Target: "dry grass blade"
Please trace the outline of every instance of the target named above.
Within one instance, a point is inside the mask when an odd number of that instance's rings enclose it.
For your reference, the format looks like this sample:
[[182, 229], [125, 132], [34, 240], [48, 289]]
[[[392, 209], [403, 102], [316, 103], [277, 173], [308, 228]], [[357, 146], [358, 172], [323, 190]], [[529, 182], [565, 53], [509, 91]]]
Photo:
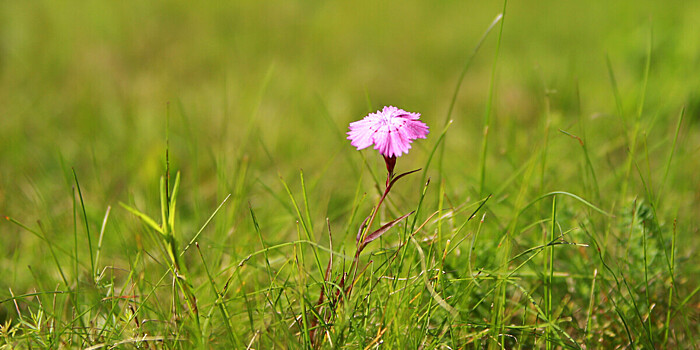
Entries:
[[358, 251], [362, 251], [366, 246], [367, 244], [380, 237], [385, 233], [392, 227], [413, 213], [414, 211], [408, 213], [384, 225], [375, 231], [366, 236], [362, 243], [358, 249]]

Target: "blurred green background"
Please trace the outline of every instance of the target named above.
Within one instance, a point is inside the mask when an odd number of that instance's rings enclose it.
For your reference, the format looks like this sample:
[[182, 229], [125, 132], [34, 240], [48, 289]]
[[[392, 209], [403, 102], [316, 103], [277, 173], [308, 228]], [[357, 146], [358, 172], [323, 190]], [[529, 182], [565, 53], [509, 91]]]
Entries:
[[[239, 226], [250, 225], [246, 210], [249, 200], [274, 240], [284, 241], [297, 234], [291, 229], [292, 215], [280, 217], [286, 206], [273, 195], [282, 193], [278, 173], [298, 190], [298, 169], [308, 174], [317, 227], [326, 215], [344, 224], [360, 175], [369, 180], [360, 156], [343, 137], [348, 123], [388, 104], [421, 114], [433, 133], [399, 161], [400, 171], [423, 165], [445, 122], [452, 94], [463, 66], [482, 34], [502, 9], [499, 1], [360, 1], [208, 2], [164, 1], [0, 1], [0, 213], [33, 225], [38, 219], [56, 241], [73, 236], [72, 167], [77, 172], [91, 221], [100, 223], [107, 206], [127, 201], [154, 215], [157, 211], [157, 182], [163, 170], [167, 114], [170, 118], [170, 157], [172, 168], [183, 172], [182, 200], [184, 235], [189, 238], [229, 192], [236, 199], [217, 224], [228, 249], [240, 254], [252, 251], [257, 238]], [[700, 1], [512, 1], [508, 4], [496, 77], [496, 91], [488, 154], [486, 187], [493, 190], [521, 166], [545, 136], [551, 139], [548, 171], [541, 192], [557, 189], [591, 195], [577, 175], [582, 171], [580, 148], [575, 140], [556, 131], [560, 129], [579, 135], [584, 125], [594, 167], [600, 171], [601, 206], [607, 209], [616, 198], [628, 140], [640, 99], [649, 34], [653, 30], [651, 69], [641, 122], [654, 179], [659, 181], [681, 107], [687, 108], [674, 164], [681, 164], [669, 176], [670, 213], [698, 214], [700, 128]], [[496, 45], [497, 29], [487, 39], [469, 69], [457, 99], [442, 164], [449, 194], [459, 202], [476, 197], [482, 127]], [[24, 267], [39, 264], [37, 255], [25, 253], [43, 244], [16, 226], [2, 224], [2, 288], [26, 289], [33, 284]], [[107, 230], [105, 255], [116, 261], [132, 244], [133, 217], [118, 207]], [[620, 94], [622, 117], [618, 113], [606, 59], [610, 60]], [[370, 165], [381, 170], [381, 159], [366, 151]], [[630, 196], [645, 194], [638, 179], [639, 186], [630, 190]], [[688, 226], [697, 233], [697, 223]]]

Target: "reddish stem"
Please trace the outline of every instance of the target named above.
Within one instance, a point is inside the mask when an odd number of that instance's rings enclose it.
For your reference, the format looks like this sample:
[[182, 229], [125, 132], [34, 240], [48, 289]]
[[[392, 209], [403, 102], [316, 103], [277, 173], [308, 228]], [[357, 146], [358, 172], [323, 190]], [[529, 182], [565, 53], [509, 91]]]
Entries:
[[386, 187], [383, 194], [374, 209], [366, 227], [365, 228], [363, 233], [357, 243], [357, 248], [350, 270], [353, 274], [350, 285], [347, 287], [346, 294], [349, 296], [355, 281], [359, 260], [359, 256], [363, 247], [362, 243], [370, 229], [384, 200], [387, 196], [391, 188], [391, 181], [394, 176], [393, 171], [396, 159], [395, 157], [388, 158], [384, 156], [386, 162], [388, 174], [387, 175]]

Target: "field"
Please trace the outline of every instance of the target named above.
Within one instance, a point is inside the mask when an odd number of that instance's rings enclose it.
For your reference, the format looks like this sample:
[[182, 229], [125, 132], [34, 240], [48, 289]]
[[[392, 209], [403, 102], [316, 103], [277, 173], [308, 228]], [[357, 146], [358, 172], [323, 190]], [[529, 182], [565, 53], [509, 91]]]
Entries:
[[[61, 2], [41, 0], [0, 2], [0, 244], [0, 349], [216, 348], [479, 349], [583, 348], [588, 349], [696, 349], [700, 343], [700, 42], [700, 2], [622, 1], [430, 2], [426, 1], [148, 2], [126, 1]], [[419, 113], [431, 132], [396, 161], [396, 174], [421, 169], [396, 180], [381, 207], [387, 176], [383, 157], [371, 147], [358, 152], [347, 138], [348, 124], [389, 105]]]

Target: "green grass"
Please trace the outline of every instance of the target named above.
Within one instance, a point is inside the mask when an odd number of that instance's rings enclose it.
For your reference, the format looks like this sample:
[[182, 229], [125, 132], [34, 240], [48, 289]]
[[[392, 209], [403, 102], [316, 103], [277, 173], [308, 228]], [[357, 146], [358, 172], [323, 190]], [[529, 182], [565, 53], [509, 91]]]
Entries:
[[[692, 3], [633, 2], [442, 2], [392, 1], [260, 3], [252, 0], [194, 5], [188, 2], [76, 2], [0, 2], [0, 216], [0, 347], [9, 348], [429, 348], [698, 348], [700, 330], [700, 269], [697, 264], [700, 203], [700, 25], [700, 5]], [[432, 132], [397, 162], [396, 174], [422, 168], [396, 182], [364, 237], [388, 222], [394, 226], [366, 246], [355, 264], [356, 236], [384, 192], [384, 163], [375, 150], [355, 151], [346, 139], [347, 124], [387, 104], [421, 113]]]

